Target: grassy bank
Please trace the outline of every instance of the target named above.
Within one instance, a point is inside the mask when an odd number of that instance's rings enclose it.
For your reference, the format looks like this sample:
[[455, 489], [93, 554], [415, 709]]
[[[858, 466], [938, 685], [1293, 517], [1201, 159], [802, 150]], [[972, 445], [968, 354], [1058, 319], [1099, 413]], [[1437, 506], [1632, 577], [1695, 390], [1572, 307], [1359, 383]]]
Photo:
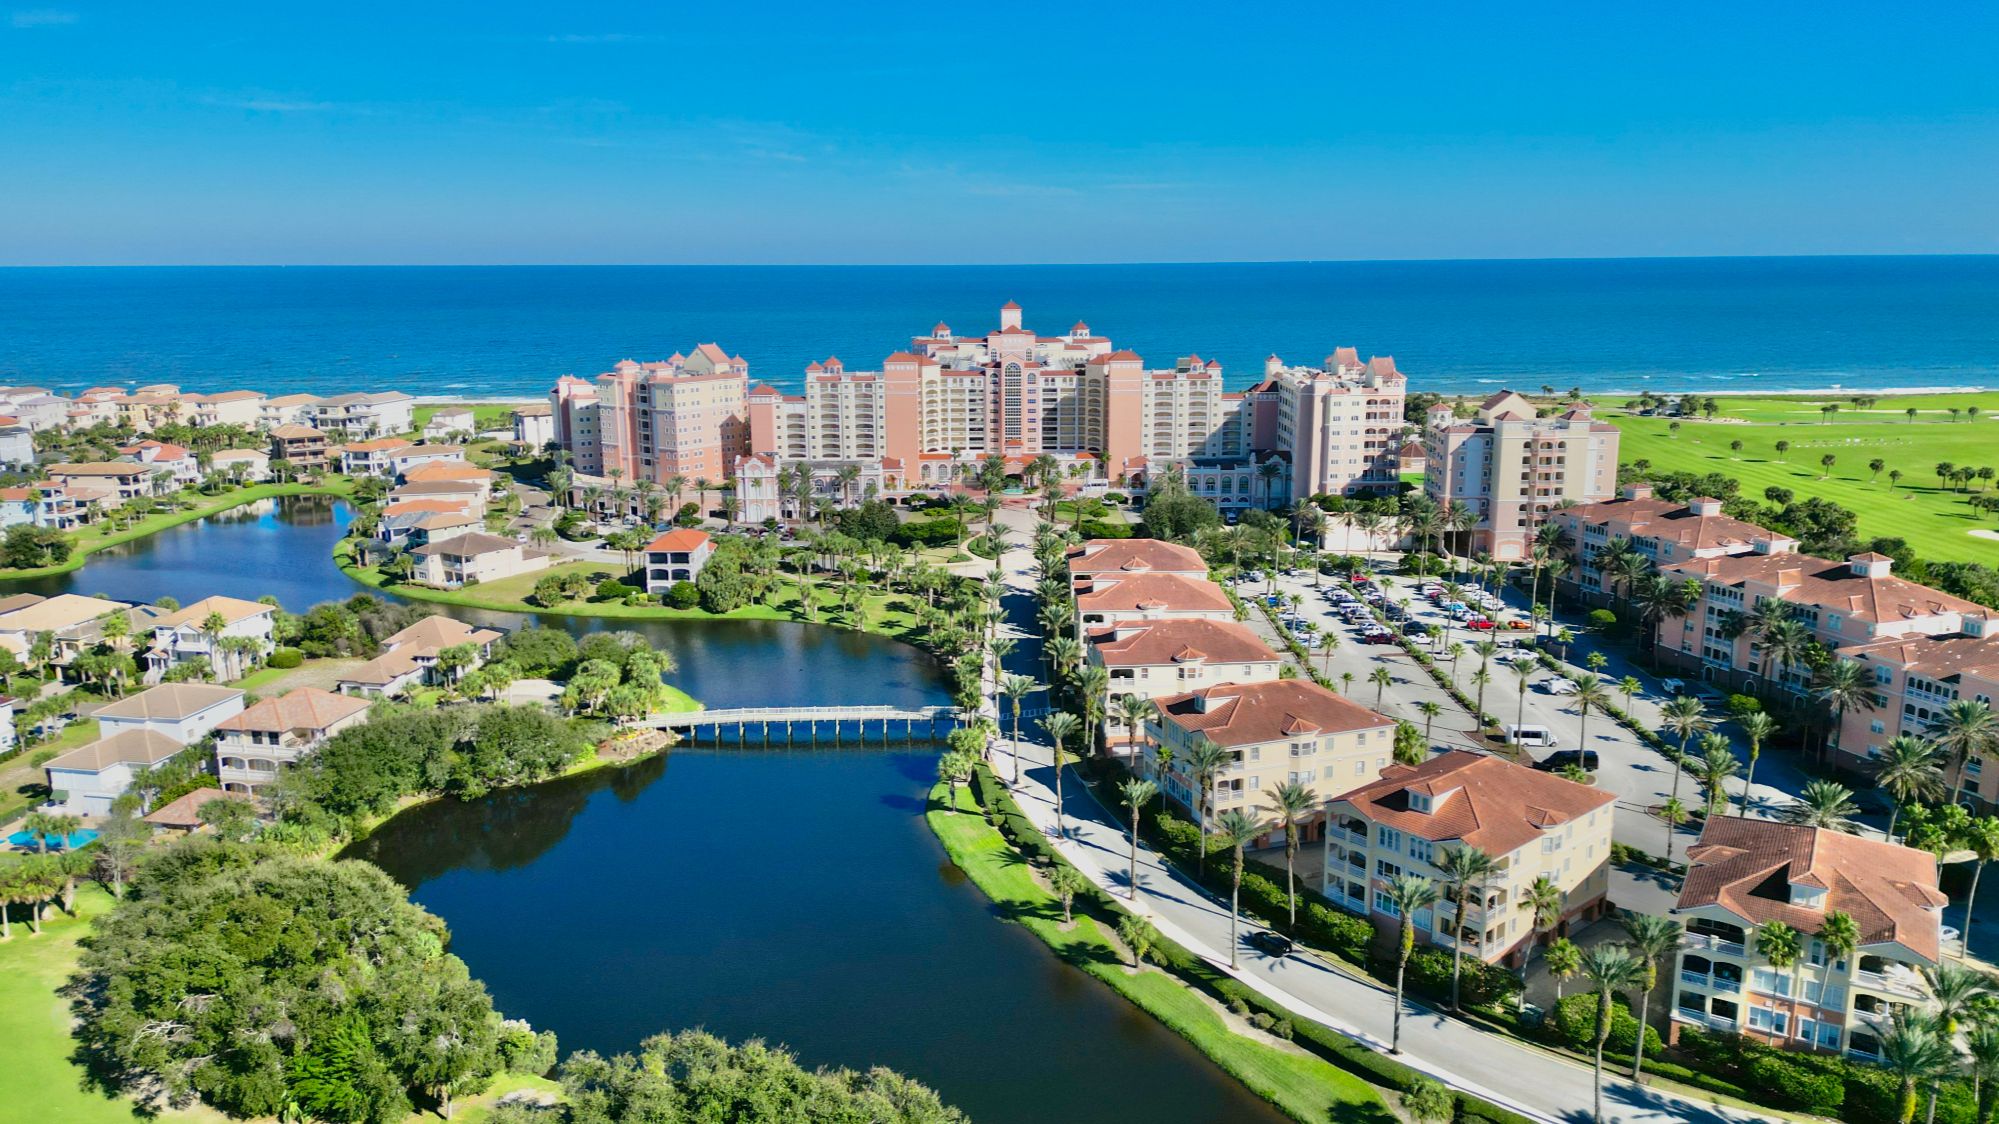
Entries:
[[348, 496], [352, 490], [351, 482], [341, 477], [331, 477], [317, 484], [307, 485], [294, 483], [254, 485], [213, 496], [201, 496], [190, 506], [179, 510], [151, 515], [120, 530], [112, 530], [107, 519], [72, 535], [73, 549], [67, 561], [54, 566], [14, 569], [0, 568], [0, 581], [39, 577], [72, 572], [82, 567], [90, 554], [107, 548], [147, 537], [160, 531], [264, 499], [286, 496], [315, 495]]
[[[142, 1110], [128, 1099], [107, 1096], [86, 1086], [82, 1069], [71, 1061], [70, 1004], [58, 993], [73, 973], [93, 919], [109, 911], [114, 899], [92, 883], [78, 889], [76, 918], [53, 908], [46, 910], [43, 935], [29, 936], [24, 907], [15, 909], [12, 940], [0, 942], [0, 1043], [5, 1043], [5, 1064], [0, 1064], [0, 1114], [41, 1124], [124, 1124], [148, 1120], [163, 1124], [217, 1124], [230, 1118], [207, 1108]], [[555, 1082], [509, 1074], [501, 1076], [486, 1094], [462, 1102], [458, 1120], [483, 1121], [493, 1100], [517, 1089], [553, 1090]], [[438, 1119], [434, 1114], [418, 1113], [410, 1121]]]
[[1211, 1002], [1151, 966], [1135, 974], [1126, 967], [1123, 952], [1093, 919], [1078, 913], [1073, 927], [1062, 927], [1060, 903], [982, 817], [969, 789], [961, 788], [954, 811], [946, 788], [933, 790], [928, 822], [953, 861], [1007, 917], [1025, 926], [1067, 963], [1100, 980], [1183, 1037], [1257, 1094], [1299, 1121], [1393, 1121], [1384, 1099], [1368, 1083], [1298, 1048], [1237, 1032]]
[[616, 564], [583, 561], [562, 563], [544, 570], [456, 590], [443, 590], [395, 582], [375, 567], [358, 564], [348, 543], [337, 545], [333, 559], [344, 574], [368, 586], [404, 599], [507, 612], [601, 618], [615, 620], [696, 620], [701, 621], [766, 620], [807, 622], [868, 632], [908, 642], [914, 641], [917, 624], [913, 606], [906, 595], [869, 592], [863, 617], [858, 619], [841, 607], [838, 592], [821, 582], [811, 584], [815, 615], [803, 613], [796, 580], [781, 579], [765, 601], [720, 614], [704, 610], [579, 600], [547, 608], [528, 600], [536, 583], [546, 576], [581, 573], [594, 584], [624, 575]]
[[[1869, 410], [1855, 408], [1844, 395], [1823, 397], [1721, 398], [1715, 420], [1680, 419], [1676, 434], [1673, 419], [1605, 413], [1621, 432], [1620, 462], [1648, 461], [1657, 470], [1722, 473], [1741, 482], [1741, 494], [1763, 503], [1764, 489], [1775, 486], [1791, 489], [1798, 498], [1821, 497], [1856, 512], [1858, 537], [1900, 536], [1927, 560], [1990, 561], [1999, 556], [1999, 542], [1969, 533], [1974, 530], [1999, 531], [1999, 521], [1966, 503], [1984, 485], [1974, 481], [1964, 493], [1942, 484], [1934, 472], [1938, 462], [1999, 468], [1999, 394], [1881, 397]], [[1837, 414], [1821, 414], [1824, 404], [1839, 404]], [[1820, 462], [1828, 453], [1837, 459], [1829, 471]], [[1877, 475], [1868, 466], [1876, 458], [1886, 463]], [[1899, 484], [1890, 483], [1890, 469], [1904, 473]], [[1774, 447], [1779, 440], [1790, 443], [1782, 455]], [[1979, 406], [1983, 416], [1969, 416], [1970, 406]], [[1729, 448], [1734, 440], [1744, 443], [1740, 453]], [[1967, 411], [1953, 421], [1948, 409]], [[1918, 411], [1913, 422], [1905, 411]]]

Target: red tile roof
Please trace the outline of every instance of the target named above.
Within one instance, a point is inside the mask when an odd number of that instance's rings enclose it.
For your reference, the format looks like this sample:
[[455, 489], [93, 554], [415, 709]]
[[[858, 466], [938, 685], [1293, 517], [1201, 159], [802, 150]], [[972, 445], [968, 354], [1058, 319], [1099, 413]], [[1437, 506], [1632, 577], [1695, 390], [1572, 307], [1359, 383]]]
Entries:
[[1243, 624], [1204, 619], [1134, 621], [1092, 632], [1090, 639], [1103, 664], [1108, 667], [1149, 666], [1200, 661], [1216, 663], [1278, 662], [1280, 657]]
[[[1379, 778], [1337, 798], [1371, 821], [1433, 841], [1458, 841], [1499, 858], [1540, 837], [1545, 829], [1571, 823], [1615, 802], [1615, 794], [1483, 754], [1455, 751], [1432, 757], [1418, 766], [1390, 765]], [[1429, 813], [1411, 807], [1411, 791], [1432, 800]]]
[[1202, 734], [1226, 749], [1259, 744], [1309, 732], [1320, 734], [1393, 727], [1395, 721], [1309, 681], [1294, 679], [1248, 684], [1221, 684], [1155, 700], [1163, 719], [1192, 733]]
[[711, 536], [703, 531], [682, 528], [669, 531], [660, 535], [646, 546], [646, 552], [692, 552], [711, 542]]
[[[1699, 843], [1686, 851], [1690, 866], [1676, 908], [1680, 910], [1717, 905], [1754, 926], [1774, 919], [1810, 935], [1821, 929], [1826, 911], [1845, 911], [1859, 924], [1862, 945], [1896, 942], [1932, 962], [1941, 954], [1941, 908], [1948, 901], [1938, 889], [1936, 860], [1928, 852], [1828, 830], [1741, 817], [1715, 817], [1708, 820]], [[1824, 889], [1828, 892], [1818, 907], [1790, 904], [1791, 882]]]

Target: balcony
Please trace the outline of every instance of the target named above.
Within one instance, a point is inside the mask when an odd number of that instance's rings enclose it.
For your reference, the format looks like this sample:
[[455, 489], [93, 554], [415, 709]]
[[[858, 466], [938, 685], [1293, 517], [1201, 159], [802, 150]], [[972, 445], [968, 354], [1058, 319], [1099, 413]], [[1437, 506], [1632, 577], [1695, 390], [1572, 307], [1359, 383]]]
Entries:
[[1729, 956], [1741, 957], [1746, 954], [1745, 946], [1741, 942], [1725, 940], [1705, 933], [1689, 932], [1684, 936], [1683, 947], [1691, 949], [1698, 949]]
[[1685, 985], [1705, 988], [1712, 987], [1712, 977], [1706, 973], [1685, 970], [1681, 970], [1679, 974], [1681, 983]]
[[1858, 988], [1917, 999], [1928, 999], [1928, 992], [1915, 977], [1900, 973], [1888, 974], [1858, 969], [1853, 975], [1853, 985]]
[[1723, 1016], [1676, 1008], [1673, 1013], [1674, 1020], [1732, 1033], [1737, 1029], [1737, 1020]]

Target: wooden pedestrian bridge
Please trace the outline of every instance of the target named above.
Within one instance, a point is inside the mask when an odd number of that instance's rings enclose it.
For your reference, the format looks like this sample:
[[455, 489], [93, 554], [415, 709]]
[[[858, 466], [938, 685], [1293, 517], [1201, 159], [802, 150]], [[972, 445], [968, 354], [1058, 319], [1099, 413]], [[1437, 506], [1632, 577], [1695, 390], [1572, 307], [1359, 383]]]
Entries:
[[959, 707], [947, 706], [835, 706], [714, 709], [658, 714], [648, 717], [644, 725], [681, 732], [691, 741], [781, 744], [818, 744], [826, 740], [838, 745], [850, 739], [858, 743], [885, 742], [897, 736], [907, 740], [938, 740], [963, 722]]

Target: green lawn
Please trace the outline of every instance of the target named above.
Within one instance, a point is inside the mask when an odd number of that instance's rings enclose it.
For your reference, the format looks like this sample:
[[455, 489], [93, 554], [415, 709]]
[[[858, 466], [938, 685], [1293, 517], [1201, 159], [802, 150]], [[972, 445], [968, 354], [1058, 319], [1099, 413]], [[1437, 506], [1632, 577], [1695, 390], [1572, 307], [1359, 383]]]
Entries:
[[954, 863], [999, 907], [999, 913], [1027, 927], [1066, 962], [1099, 979], [1183, 1037], [1257, 1094], [1299, 1121], [1390, 1121], [1394, 1119], [1377, 1091], [1359, 1078], [1299, 1049], [1283, 1048], [1236, 1033], [1207, 1000], [1153, 967], [1134, 975], [1125, 968], [1120, 948], [1090, 919], [1079, 916], [1073, 928], [1063, 930], [1059, 902], [1035, 877], [994, 828], [984, 822], [968, 789], [960, 787], [955, 811], [949, 810], [947, 787], [940, 785], [932, 793], [928, 821]]
[[562, 563], [547, 569], [457, 590], [442, 590], [391, 582], [375, 567], [355, 564], [349, 547], [344, 543], [335, 550], [335, 561], [341, 570], [362, 583], [408, 599], [504, 611], [618, 619], [685, 620], [775, 620], [804, 621], [877, 633], [908, 641], [916, 628], [915, 610], [907, 595], [871, 592], [866, 595], [865, 622], [854, 620], [840, 605], [837, 591], [828, 583], [815, 581], [813, 591], [814, 614], [804, 614], [795, 579], [788, 575], [779, 579], [766, 601], [718, 614], [699, 609], [682, 610], [659, 605], [630, 605], [583, 600], [570, 601], [554, 607], [542, 607], [527, 600], [537, 582], [550, 574], [584, 573], [594, 584], [623, 574], [618, 565], [583, 561]]
[[[513, 403], [450, 403], [448, 408], [470, 408], [473, 413], [475, 429], [482, 431], [504, 427], [512, 427], [512, 412], [518, 407]], [[447, 408], [447, 404], [440, 403], [413, 407], [414, 430], [419, 433], [439, 410]]]
[[23, 814], [45, 796], [46, 774], [42, 766], [33, 764], [36, 758], [58, 754], [94, 741], [98, 735], [98, 721], [94, 718], [82, 718], [67, 725], [62, 734], [53, 740], [31, 748], [0, 766], [0, 825], [5, 825]]
[[[1649, 461], [1655, 469], [1725, 474], [1741, 482], [1741, 494], [1763, 503], [1763, 490], [1773, 485], [1791, 489], [1798, 498], [1823, 497], [1856, 512], [1859, 537], [1901, 536], [1926, 560], [1999, 561], [1999, 542], [1968, 533], [1974, 529], [1999, 530], [1999, 520], [1975, 511], [1965, 500], [1981, 485], [1974, 481], [1968, 494], [1941, 487], [1934, 470], [1939, 462], [1999, 468], [1999, 394], [1882, 398], [1871, 411], [1860, 412], [1840, 399], [1721, 399], [1722, 414], [1713, 421], [1685, 419], [1677, 435], [1670, 431], [1671, 419], [1605, 415], [1622, 432], [1620, 462]], [[1988, 415], [1953, 423], [1940, 410], [1943, 404], [1983, 406]], [[1820, 401], [1841, 401], [1842, 409], [1829, 424], [1820, 420]], [[1923, 411], [1912, 424], [1903, 413], [1905, 402]], [[1876, 458], [1886, 462], [1878, 479], [1867, 466]], [[1781, 439], [1791, 444], [1781, 461], [1773, 445]], [[1819, 462], [1828, 453], [1837, 458], [1829, 473]], [[1891, 468], [1905, 474], [1897, 486], [1889, 482]], [[1736, 439], [1745, 443], [1739, 454], [1729, 448]], [[1728, 415], [1754, 420], [1727, 422]]]
[[[73, 973], [91, 920], [110, 909], [113, 899], [96, 884], [86, 884], [77, 894], [78, 917], [73, 918], [52, 907], [46, 911], [43, 934], [29, 936], [25, 908], [15, 908], [12, 940], [0, 942], [0, 1052], [0, 1116], [46, 1124], [109, 1124], [150, 1120], [163, 1124], [217, 1124], [230, 1118], [204, 1107], [141, 1113], [132, 1102], [85, 1089], [81, 1069], [72, 1063], [69, 1002], [57, 993]], [[500, 1076], [486, 1094], [460, 1102], [457, 1120], [479, 1122], [487, 1117], [491, 1100], [517, 1089], [556, 1090], [557, 1084], [546, 1079], [509, 1074]], [[416, 1113], [410, 1121], [437, 1120], [436, 1114]]]

